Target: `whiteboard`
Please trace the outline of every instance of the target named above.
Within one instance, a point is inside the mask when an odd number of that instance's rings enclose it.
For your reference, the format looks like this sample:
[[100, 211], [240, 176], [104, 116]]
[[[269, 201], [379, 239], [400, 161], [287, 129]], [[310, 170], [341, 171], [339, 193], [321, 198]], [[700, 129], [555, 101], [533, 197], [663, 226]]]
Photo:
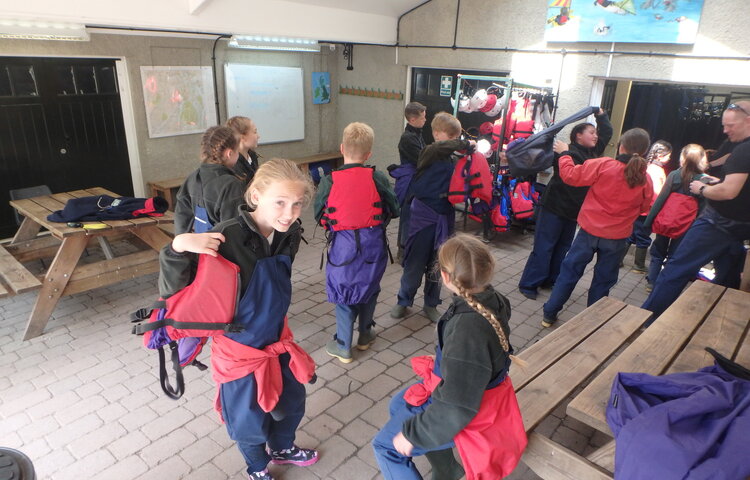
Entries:
[[225, 68], [225, 76], [227, 107], [228, 116], [245, 116], [251, 118], [257, 126], [261, 144], [304, 140], [304, 101], [302, 68], [291, 67], [262, 66], [226, 63]]

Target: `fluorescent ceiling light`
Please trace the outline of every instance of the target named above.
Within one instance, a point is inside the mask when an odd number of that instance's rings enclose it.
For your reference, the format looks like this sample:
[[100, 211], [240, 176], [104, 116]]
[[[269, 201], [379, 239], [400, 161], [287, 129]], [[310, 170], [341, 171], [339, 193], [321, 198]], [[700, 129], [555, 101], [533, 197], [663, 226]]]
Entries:
[[49, 22], [34, 20], [10, 19], [0, 19], [0, 38], [23, 39], [50, 40], [77, 41], [89, 41], [89, 36], [85, 26], [86, 25], [61, 22]]
[[229, 42], [229, 46], [235, 48], [255, 49], [264, 50], [298, 51], [307, 52], [320, 52], [320, 46], [317, 41], [308, 39], [287, 37], [277, 37], [258, 35], [233, 35]]

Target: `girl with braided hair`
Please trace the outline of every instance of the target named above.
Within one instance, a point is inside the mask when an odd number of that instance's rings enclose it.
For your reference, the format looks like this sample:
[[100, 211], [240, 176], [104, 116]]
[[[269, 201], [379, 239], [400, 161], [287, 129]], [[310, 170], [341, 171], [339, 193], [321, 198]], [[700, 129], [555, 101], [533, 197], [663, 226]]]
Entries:
[[392, 399], [390, 406], [390, 419], [372, 441], [376, 458], [385, 479], [422, 479], [412, 460], [416, 455], [426, 455], [433, 465], [433, 478], [458, 479], [463, 474], [450, 449], [455, 445], [463, 462], [467, 480], [502, 478], [510, 474], [517, 464], [526, 445], [526, 435], [512, 384], [508, 375], [513, 349], [508, 340], [511, 309], [508, 300], [490, 285], [494, 269], [494, 260], [487, 246], [474, 236], [459, 234], [444, 242], [438, 253], [439, 267], [444, 286], [455, 294], [452, 302], [437, 324], [436, 355], [412, 358], [412, 366], [422, 381], [403, 390]]
[[244, 204], [243, 196], [247, 185], [234, 174], [233, 169], [239, 157], [238, 150], [240, 143], [237, 133], [227, 126], [212, 126], [203, 134], [200, 147], [201, 166], [187, 177], [177, 194], [175, 209], [175, 234], [193, 232], [204, 233], [220, 222], [238, 216], [238, 206]]

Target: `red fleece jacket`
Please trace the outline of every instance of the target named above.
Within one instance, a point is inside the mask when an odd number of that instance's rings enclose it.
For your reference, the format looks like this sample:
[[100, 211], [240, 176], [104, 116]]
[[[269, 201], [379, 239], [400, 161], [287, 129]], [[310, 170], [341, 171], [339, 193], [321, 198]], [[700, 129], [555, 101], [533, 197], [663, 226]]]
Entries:
[[580, 165], [575, 165], [570, 155], [563, 155], [559, 160], [559, 168], [560, 176], [566, 184], [573, 186], [590, 186], [577, 219], [579, 225], [589, 234], [606, 239], [622, 239], [631, 236], [633, 223], [638, 216], [649, 211], [653, 195], [653, 185], [651, 179], [646, 174], [646, 183], [632, 188], [628, 186], [625, 176], [625, 163], [612, 158], [606, 157], [588, 160]]
[[[300, 347], [294, 341], [293, 335], [287, 324], [286, 317], [280, 340], [261, 349], [257, 349], [244, 345], [224, 336], [217, 336], [213, 337], [211, 357], [213, 379], [219, 384], [232, 381], [254, 373], [257, 384], [257, 400], [260, 407], [266, 412], [271, 412], [278, 402], [283, 386], [281, 372], [281, 366], [278, 358], [281, 354], [291, 353], [290, 368], [296, 379], [302, 383], [309, 383], [315, 371], [315, 361]], [[221, 416], [221, 409], [218, 391], [215, 408]]]

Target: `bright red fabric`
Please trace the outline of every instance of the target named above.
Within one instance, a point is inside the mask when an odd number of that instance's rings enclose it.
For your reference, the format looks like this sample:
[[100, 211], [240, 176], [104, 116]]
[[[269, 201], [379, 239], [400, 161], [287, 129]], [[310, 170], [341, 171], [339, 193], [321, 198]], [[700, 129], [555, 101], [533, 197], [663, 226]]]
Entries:
[[[454, 439], [465, 469], [467, 480], [494, 480], [505, 477], [511, 473], [519, 462], [527, 443], [527, 439], [521, 414], [510, 377], [506, 378], [500, 385], [485, 391], [478, 413], [472, 420]], [[416, 406], [421, 405], [426, 401], [442, 379], [434, 373], [434, 359], [429, 355], [411, 359], [413, 370], [423, 381], [408, 388], [404, 396], [405, 402]]]
[[665, 236], [674, 239], [678, 238], [684, 234], [689, 228], [697, 216], [698, 209], [698, 205], [697, 201], [694, 197], [676, 192], [671, 192], [661, 209], [654, 219], [652, 225], [652, 231], [657, 234]]
[[[257, 349], [244, 345], [224, 336], [214, 337], [211, 353], [212, 373], [213, 378], [217, 385], [238, 379], [254, 373], [257, 384], [257, 400], [260, 407], [267, 412], [271, 412], [278, 402], [283, 387], [280, 363], [278, 359], [279, 355], [286, 353], [291, 354], [290, 368], [296, 379], [302, 383], [309, 383], [315, 371], [315, 362], [295, 341], [285, 318], [280, 340], [261, 349]], [[219, 399], [219, 391], [218, 387], [215, 407], [221, 416], [221, 407]]]
[[559, 173], [565, 183], [574, 186], [590, 186], [577, 219], [580, 226], [589, 234], [606, 239], [623, 239], [631, 236], [633, 223], [638, 216], [649, 211], [653, 197], [653, 186], [650, 177], [646, 174], [646, 184], [629, 188], [624, 175], [625, 164], [612, 158], [606, 157], [588, 160], [580, 165], [575, 165], [569, 154], [559, 158]]

